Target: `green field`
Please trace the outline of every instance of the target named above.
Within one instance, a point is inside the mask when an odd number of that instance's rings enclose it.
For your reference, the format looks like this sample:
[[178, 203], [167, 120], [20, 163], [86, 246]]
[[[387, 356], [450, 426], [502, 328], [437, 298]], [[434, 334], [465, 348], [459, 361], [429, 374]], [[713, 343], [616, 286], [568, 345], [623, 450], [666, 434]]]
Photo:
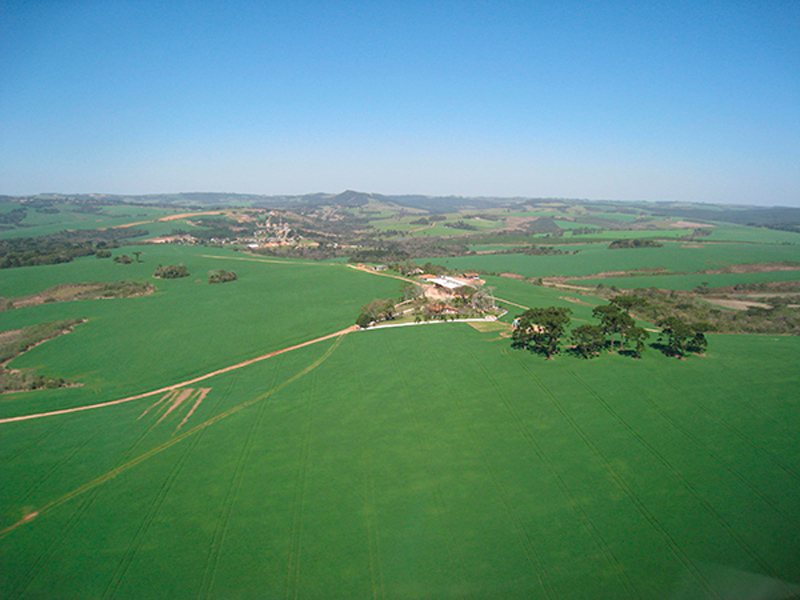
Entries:
[[[675, 360], [650, 347], [639, 360], [606, 351], [590, 361], [559, 353], [553, 361], [512, 347], [507, 324], [527, 306], [569, 307], [574, 325], [594, 322], [591, 312], [601, 299], [499, 276], [484, 276], [507, 315], [482, 330], [457, 322], [356, 331], [280, 352], [351, 327], [362, 306], [375, 298], [398, 297], [400, 280], [352, 269], [340, 259], [324, 262], [266, 258], [202, 246], [144, 245], [116, 248], [115, 255], [142, 251], [140, 261], [125, 266], [91, 256], [56, 265], [0, 270], [0, 298], [24, 297], [61, 283], [134, 280], [152, 283], [157, 292], [142, 297], [48, 303], [0, 312], [0, 332], [63, 319], [88, 319], [70, 333], [36, 346], [8, 365], [82, 385], [0, 395], [0, 599], [187, 598], [536, 598], [661, 599], [753, 598], [757, 587], [769, 599], [800, 595], [800, 420], [800, 337], [710, 334], [707, 355]], [[797, 260], [796, 247], [766, 241], [708, 245], [695, 249], [676, 242], [654, 249], [606, 250], [607, 244], [564, 245], [579, 254], [555, 256], [477, 255], [433, 260], [455, 269], [570, 276], [659, 266], [690, 274], [602, 280], [623, 287], [647, 283], [667, 288], [795, 278], [798, 272], [708, 275], [696, 271], [730, 264]], [[151, 278], [157, 265], [185, 264], [192, 275], [174, 281]], [[236, 271], [235, 282], [209, 286], [205, 279], [216, 268]]]
[[796, 423], [798, 374], [781, 368], [800, 351], [796, 338], [715, 336], [709, 357], [676, 362], [650, 352], [641, 362], [609, 355], [589, 362], [565, 357], [548, 362], [509, 348], [508, 340], [457, 324], [358, 333], [287, 354], [198, 384], [212, 389], [184, 425], [188, 405], [167, 413], [156, 397], [81, 413], [3, 424], [3, 526], [8, 527], [37, 510], [39, 514], [1, 536], [2, 597], [301, 597], [530, 597], [669, 598], [680, 588], [719, 594], [722, 584], [707, 573], [724, 568], [786, 581], [800, 579], [796, 558], [800, 546], [790, 523], [800, 520], [800, 436]]
[[569, 276], [581, 276], [610, 271], [618, 271], [653, 268], [663, 268], [673, 272], [695, 272], [706, 269], [714, 269], [735, 264], [769, 262], [798, 261], [798, 248], [791, 245], [730, 243], [704, 245], [698, 248], [680, 243], [665, 242], [662, 248], [623, 249], [609, 250], [606, 243], [563, 245], [558, 247], [565, 251], [579, 251], [577, 255], [530, 256], [526, 255], [485, 255], [430, 259], [449, 268], [461, 270], [478, 269], [490, 272], [514, 272], [527, 277], [540, 277], [560, 275]]

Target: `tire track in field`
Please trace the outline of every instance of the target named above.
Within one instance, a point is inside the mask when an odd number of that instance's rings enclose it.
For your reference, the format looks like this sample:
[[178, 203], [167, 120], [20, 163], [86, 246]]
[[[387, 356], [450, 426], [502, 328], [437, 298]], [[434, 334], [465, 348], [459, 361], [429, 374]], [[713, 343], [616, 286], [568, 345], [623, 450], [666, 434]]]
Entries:
[[[56, 508], [81, 495], [94, 489], [127, 470], [136, 466], [200, 431], [272, 395], [312, 371], [328, 358], [341, 342], [340, 335], [325, 353], [318, 359], [292, 377], [276, 387], [250, 400], [235, 406], [195, 426], [181, 434], [176, 435], [159, 445], [154, 447], [140, 455], [91, 480], [68, 493], [50, 502], [39, 509], [34, 516], [39, 516]], [[32, 518], [27, 517], [0, 530], [0, 540], [5, 538], [18, 528], [31, 522]]]
[[523, 437], [528, 443], [545, 466], [562, 493], [575, 509], [583, 526], [602, 553], [610, 568], [617, 574], [617, 578], [627, 590], [630, 597], [641, 597], [612, 549], [600, 533], [578, 499], [573, 493], [553, 462], [527, 426], [493, 376], [472, 353], [469, 346], [465, 344], [466, 351], [470, 353], [500, 397], [506, 409], [512, 417]]
[[[721, 416], [699, 402], [691, 400], [692, 405], [710, 417], [712, 421], [716, 422], [735, 436], [745, 443], [745, 445], [755, 450], [757, 454], [762, 455], [775, 465], [779, 469], [798, 482], [800, 482], [800, 474], [792, 468], [785, 464], [776, 456], [761, 444], [757, 444], [744, 433], [732, 425]], [[651, 375], [655, 378], [659, 379], [664, 386], [670, 388], [683, 397], [689, 399], [692, 397], [669, 380], [651, 371]]]
[[628, 380], [627, 384], [635, 389], [638, 397], [644, 398], [652, 408], [659, 416], [697, 448], [718, 464], [721, 468], [734, 477], [746, 488], [761, 499], [764, 503], [788, 520], [795, 517], [788, 513], [762, 492], [759, 487], [755, 485], [724, 459], [707, 446], [703, 440], [693, 434], [661, 408], [657, 401], [650, 396], [647, 389], [643, 388]]
[[380, 548], [380, 540], [376, 503], [374, 473], [371, 465], [367, 465], [367, 472], [365, 478], [365, 489], [366, 495], [365, 518], [368, 536], [370, 563], [370, 570], [373, 598], [376, 600], [379, 598], [384, 599], [386, 595], [384, 582]]
[[45, 430], [42, 434], [22, 445], [0, 461], [0, 465], [7, 466], [10, 464], [20, 456], [29, 453], [31, 449], [37, 448], [42, 446], [43, 442], [63, 428], [67, 421], [66, 420], [62, 420], [55, 425]]
[[672, 479], [692, 495], [695, 499], [716, 521], [720, 526], [734, 541], [762, 570], [775, 580], [780, 581], [780, 575], [773, 570], [771, 565], [736, 532], [713, 504], [700, 493], [665, 456], [661, 453], [621, 417], [600, 394], [593, 389], [572, 370], [566, 370], [591, 396], [595, 398], [607, 413], [622, 426], [625, 431], [671, 475]]
[[[90, 491], [89, 495], [68, 520], [67, 523], [44, 549], [31, 566], [23, 581], [24, 585], [19, 592], [22, 593], [38, 575], [41, 570], [46, 565], [42, 563], [47, 556], [51, 555], [64, 539], [80, 521], [93, 504], [100, 491], [99, 487], [95, 486], [87, 487], [81, 485], [79, 494], [74, 491], [60, 497], [34, 512], [32, 516], [37, 517], [65, 503], [85, 491]], [[134, 453], [136, 449], [153, 428], [152, 426], [135, 439], [125, 454], [117, 463], [117, 468], [124, 464]], [[0, 541], [18, 527], [30, 523], [33, 519], [26, 517], [0, 531]], [[100, 435], [102, 428], [98, 427], [94, 434], [89, 436], [83, 446]], [[15, 592], [12, 591], [12, 599]]]
[[716, 591], [702, 573], [685, 553], [677, 542], [657, 519], [594, 443], [583, 429], [557, 399], [553, 392], [545, 385], [536, 373], [517, 359], [529, 374], [551, 403], [580, 438], [590, 451], [598, 460], [617, 487], [629, 500], [636, 509], [645, 519], [659, 536], [663, 539], [670, 551], [704, 589], [709, 594], [722, 600]]
[[19, 503], [24, 505], [29, 496], [34, 493], [37, 489], [55, 473], [61, 471], [63, 465], [67, 464], [91, 441], [98, 436], [97, 434], [87, 437], [84, 441], [78, 444], [65, 456], [59, 459], [36, 480], [29, 485], [26, 490], [21, 493]]
[[185, 446], [183, 452], [173, 466], [169, 474], [163, 481], [157, 492], [155, 497], [150, 503], [144, 517], [140, 523], [125, 553], [115, 569], [104, 590], [101, 598], [105, 599], [114, 597], [151, 527], [153, 522], [175, 481], [202, 437], [205, 430], [201, 430], [198, 435], [194, 436], [190, 443]]
[[316, 377], [312, 377], [311, 388], [308, 395], [306, 420], [300, 459], [297, 472], [293, 497], [292, 520], [288, 558], [287, 576], [284, 597], [296, 599], [299, 594], [302, 541], [303, 520], [305, 512], [305, 502], [307, 489], [308, 467], [313, 431], [314, 406], [316, 397]]
[[[244, 446], [237, 462], [236, 467], [219, 515], [206, 560], [198, 598], [210, 598], [217, 572], [220, 557], [227, 533], [233, 506], [240, 491], [244, 468], [248, 463], [252, 450], [253, 441], [255, 432], [260, 429], [268, 403], [264, 402], [259, 406], [255, 417], [251, 422], [251, 426], [246, 437]], [[275, 388], [277, 384], [277, 378], [283, 363], [281, 358], [275, 370], [270, 388]], [[238, 379], [238, 373], [234, 376]]]
[[[430, 457], [430, 452], [421, 423], [409, 400], [413, 395], [409, 390], [407, 380], [401, 376], [400, 380], [404, 390], [403, 399], [403, 405], [413, 424], [416, 434], [416, 443], [430, 481], [434, 483], [432, 496], [437, 507], [437, 518], [441, 530], [444, 534], [446, 548], [451, 562], [456, 568], [465, 590], [469, 589], [469, 582], [467, 578], [468, 569], [461, 558], [457, 557], [453, 547], [456, 536], [444, 517], [447, 506], [445, 502], [439, 481], [434, 475]], [[389, 356], [396, 374], [404, 372], [399, 362], [394, 344], [387, 343]]]
[[[482, 462], [485, 470], [492, 480], [496, 491], [504, 507], [506, 515], [513, 526], [528, 560], [535, 573], [546, 598], [551, 598], [556, 595], [542, 559], [536, 550], [536, 545], [516, 512], [506, 490], [497, 477], [496, 473], [484, 459]], [[494, 379], [489, 374], [484, 366], [465, 344], [465, 350], [472, 360], [484, 374], [512, 416], [516, 425], [521, 430], [525, 428], [519, 416], [510, 407], [505, 396]], [[468, 430], [471, 440], [475, 441], [473, 430], [469, 425]], [[463, 402], [458, 398], [457, 403], [463, 407]], [[450, 388], [450, 383], [446, 380], [446, 385]]]
[[178, 383], [147, 392], [107, 402], [33, 414], [4, 418], [0, 418], [0, 424], [73, 413], [112, 406], [172, 391], [182, 387], [186, 387], [213, 377], [242, 368], [287, 352], [334, 338], [338, 338], [359, 329], [354, 325], [339, 331], [288, 347], [251, 359]]
[[554, 464], [525, 423], [497, 382], [495, 378], [474, 354], [468, 344], [464, 343], [464, 348], [478, 366], [497, 393], [505, 408], [512, 418], [522, 436], [532, 448], [537, 456], [544, 464], [565, 498], [571, 502], [578, 514], [581, 523], [602, 553], [609, 566], [616, 574], [620, 582], [628, 592], [628, 597], [642, 597], [622, 566], [612, 549], [603, 537]]
[[[373, 600], [386, 599], [386, 594], [380, 544], [380, 531], [378, 521], [378, 515], [375, 490], [375, 475], [371, 452], [366, 452], [364, 456], [364, 518], [367, 536], [368, 546], [370, 573]], [[363, 374], [361, 370], [356, 370], [356, 376], [358, 380], [358, 391], [366, 389], [363, 382]], [[370, 444], [366, 442], [364, 447], [370, 448]]]

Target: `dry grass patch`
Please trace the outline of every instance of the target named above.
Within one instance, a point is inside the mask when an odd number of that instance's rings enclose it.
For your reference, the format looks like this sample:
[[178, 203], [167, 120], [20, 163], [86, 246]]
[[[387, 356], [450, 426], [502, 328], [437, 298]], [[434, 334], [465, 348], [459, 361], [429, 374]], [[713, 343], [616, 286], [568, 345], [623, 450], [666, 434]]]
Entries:
[[49, 288], [35, 294], [17, 298], [5, 299], [0, 299], [0, 310], [8, 310], [50, 303], [92, 299], [133, 297], [151, 294], [156, 290], [151, 284], [143, 282], [129, 281], [119, 282], [95, 282], [67, 283]]

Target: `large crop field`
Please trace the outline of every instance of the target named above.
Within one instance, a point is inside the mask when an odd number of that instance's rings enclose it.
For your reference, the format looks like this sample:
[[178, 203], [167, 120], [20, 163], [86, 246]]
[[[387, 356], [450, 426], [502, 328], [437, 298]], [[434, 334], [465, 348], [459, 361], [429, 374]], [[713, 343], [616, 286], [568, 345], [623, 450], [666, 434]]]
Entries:
[[545, 361], [509, 348], [508, 339], [458, 323], [353, 333], [169, 392], [106, 408], [3, 424], [3, 470], [0, 590], [8, 598], [161, 597], [165, 598], [336, 597], [660, 598], [723, 595], [730, 573], [766, 579], [777, 590], [791, 590], [798, 579], [796, 525], [800, 519], [800, 433], [796, 424], [798, 373], [782, 368], [800, 349], [795, 338], [716, 337], [709, 357], [677, 362], [651, 353], [639, 362], [610, 355], [594, 361]]
[[[551, 360], [511, 346], [511, 320], [528, 307], [570, 308], [573, 326], [596, 322], [591, 310], [606, 301], [565, 285], [535, 285], [520, 278], [483, 275], [499, 305], [509, 311], [498, 323], [448, 322], [359, 330], [352, 326], [363, 305], [402, 293], [393, 272], [351, 268], [341, 256], [319, 261], [267, 257], [200, 245], [143, 245], [114, 247], [110, 258], [82, 257], [67, 263], [0, 270], [0, 340], [32, 325], [82, 319], [70, 332], [35, 346], [6, 365], [75, 385], [0, 395], [0, 599], [191, 598], [516, 598], [685, 599], [749, 597], [759, 588], [767, 599], [800, 596], [800, 421], [800, 337], [710, 334], [707, 352], [676, 361], [651, 347], [638, 359], [606, 351], [588, 361], [563, 352]], [[646, 284], [675, 289], [795, 279], [797, 271], [698, 273], [733, 265], [797, 261], [794, 233], [728, 227], [736, 242], [696, 245], [666, 241], [662, 248], [608, 251], [606, 242], [559, 246], [578, 253], [553, 256], [473, 255], [435, 259], [451, 268], [577, 277], [612, 271], [662, 267], [681, 274], [580, 280], [579, 284]], [[120, 281], [150, 282], [153, 293], [134, 297], [56, 302], [53, 285]], [[104, 211], [109, 218], [162, 215], [156, 209], [114, 207]], [[158, 265], [184, 265], [191, 275], [177, 279], [154, 279]], [[207, 282], [210, 270], [235, 270], [237, 280], [215, 286]], [[17, 307], [14, 300], [37, 293], [43, 302]], [[150, 234], [176, 226], [172, 221], [148, 225]], [[113, 262], [122, 253], [138, 256], [129, 265]], [[57, 226], [41, 222], [12, 232]], [[542, 239], [520, 236], [513, 243]]]

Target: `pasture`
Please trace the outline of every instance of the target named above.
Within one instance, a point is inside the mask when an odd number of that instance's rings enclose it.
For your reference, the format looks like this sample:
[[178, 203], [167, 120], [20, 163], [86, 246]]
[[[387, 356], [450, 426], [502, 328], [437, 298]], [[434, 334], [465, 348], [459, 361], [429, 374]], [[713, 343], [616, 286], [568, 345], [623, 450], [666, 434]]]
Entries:
[[791, 592], [799, 578], [796, 527], [800, 514], [797, 371], [784, 369], [800, 349], [795, 338], [715, 336], [709, 357], [677, 361], [649, 351], [640, 362], [610, 354], [588, 362], [562, 356], [549, 362], [515, 350], [496, 331], [481, 333], [463, 323], [359, 332], [291, 352], [190, 386], [185, 393], [164, 394], [90, 411], [0, 425], [3, 431], [0, 542], [0, 595], [10, 598], [63, 597], [239, 598], [262, 597], [324, 597], [671, 598], [680, 592], [702, 596], [725, 593], [719, 572], [761, 577], [778, 591]]

